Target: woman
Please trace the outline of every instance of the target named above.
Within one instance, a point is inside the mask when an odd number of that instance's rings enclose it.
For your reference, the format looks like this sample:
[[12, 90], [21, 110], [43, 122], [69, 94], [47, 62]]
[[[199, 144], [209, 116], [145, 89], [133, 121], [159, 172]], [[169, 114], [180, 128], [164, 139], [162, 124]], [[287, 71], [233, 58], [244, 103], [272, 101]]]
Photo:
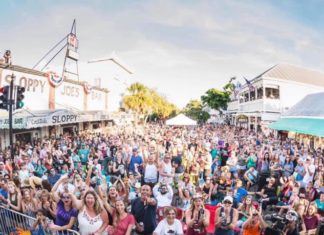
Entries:
[[262, 229], [266, 228], [268, 226], [264, 220], [263, 219], [261, 213], [260, 213], [256, 211], [251, 215], [249, 216], [248, 220], [244, 223], [243, 228], [243, 234], [241, 235], [260, 235], [262, 231]]
[[20, 212], [21, 208], [21, 204], [22, 200], [20, 192], [13, 181], [9, 181], [8, 184], [8, 205], [10, 209]]
[[252, 216], [252, 215], [255, 211], [255, 209], [252, 203], [252, 196], [248, 195], [244, 200], [242, 204], [238, 207], [239, 219], [237, 224], [236, 227], [241, 227], [246, 220]]
[[267, 179], [270, 175], [270, 171], [269, 152], [265, 152], [263, 156], [262, 154], [261, 157], [258, 161], [258, 168], [257, 166], [259, 173], [260, 171], [260, 176], [258, 184], [258, 191], [259, 191], [267, 184], [266, 181], [266, 177]]
[[282, 166], [283, 170], [283, 172], [282, 172], [284, 176], [288, 177], [292, 175], [294, 171], [294, 166], [290, 156], [288, 154], [285, 158], [285, 160]]
[[233, 202], [233, 198], [230, 196], [226, 196], [223, 201], [223, 207], [217, 209], [215, 213], [215, 231], [214, 235], [234, 235], [234, 229], [237, 223], [238, 217], [238, 212], [236, 209], [232, 208]]
[[202, 186], [201, 187], [201, 191], [207, 195], [207, 200], [210, 200], [210, 195], [211, 197], [212, 190], [214, 186], [211, 181], [211, 177], [209, 176], [208, 176], [207, 175], [206, 180]]
[[75, 196], [71, 192], [70, 195], [75, 206], [79, 211], [78, 217], [79, 231], [80, 235], [87, 235], [91, 234], [96, 235], [106, 235], [107, 233], [106, 229], [109, 223], [108, 218], [107, 212], [103, 208], [96, 193], [90, 190], [85, 193], [83, 200], [77, 200]]
[[55, 221], [54, 220], [56, 216], [56, 205], [53, 201], [48, 191], [44, 189], [40, 192], [39, 199], [38, 210], [42, 210], [43, 211], [45, 216], [51, 220]]
[[189, 189], [187, 188], [183, 188], [183, 189], [180, 187], [178, 188], [179, 192], [179, 196], [181, 200], [180, 206], [179, 207], [184, 211], [188, 210], [190, 206], [191, 199], [191, 195]]
[[112, 226], [108, 225], [108, 234], [121, 235], [130, 235], [134, 226], [135, 226], [135, 221], [134, 216], [126, 212], [125, 204], [121, 198], [120, 198], [116, 200], [116, 209], [113, 218]]
[[44, 165], [44, 160], [38, 159], [35, 167], [35, 173], [34, 171], [35, 176], [40, 177], [40, 178], [44, 175], [47, 170], [45, 166]]
[[275, 184], [275, 178], [268, 178], [269, 180], [268, 184], [259, 192], [255, 192], [260, 196], [261, 196], [262, 208], [264, 210], [266, 209], [268, 205], [272, 205], [277, 203], [278, 199], [277, 198], [276, 191], [277, 193], [277, 188]]
[[26, 215], [30, 216], [31, 217], [35, 217], [35, 214], [37, 210], [37, 202], [35, 198], [33, 198], [33, 196], [30, 190], [28, 189], [24, 189], [22, 195], [22, 202], [21, 204], [22, 208], [22, 212]]
[[209, 225], [209, 221], [210, 215], [209, 211], [204, 208], [203, 199], [201, 195], [195, 195], [193, 199], [193, 201], [189, 209], [185, 212], [186, 223], [188, 227], [186, 234], [187, 235], [206, 235], [207, 233], [207, 228]]
[[176, 218], [176, 209], [172, 207], [166, 207], [164, 210], [164, 219], [160, 221], [153, 233], [153, 235], [169, 234], [184, 235], [181, 222], [177, 219]]
[[316, 232], [318, 226], [320, 222], [320, 218], [319, 217], [316, 213], [317, 213], [317, 210], [315, 206], [314, 205], [310, 205], [308, 208], [306, 215], [303, 217], [306, 229], [308, 235], [314, 235]]
[[119, 178], [124, 178], [124, 177], [126, 173], [126, 165], [123, 159], [123, 157], [121, 151], [117, 151], [116, 156], [116, 160], [113, 164], [113, 172], [114, 174], [117, 178], [121, 177]]
[[62, 176], [59, 180], [53, 187], [52, 192], [54, 197], [54, 201], [57, 203], [57, 207], [55, 216], [55, 220], [54, 225], [50, 225], [50, 229], [54, 231], [63, 231], [68, 229], [72, 229], [73, 225], [75, 224], [78, 213], [78, 211], [74, 208], [73, 208], [71, 195], [70, 197], [67, 187], [65, 189], [64, 187], [64, 192], [59, 194], [58, 192], [58, 188], [64, 181], [68, 181], [69, 180], [67, 176]]

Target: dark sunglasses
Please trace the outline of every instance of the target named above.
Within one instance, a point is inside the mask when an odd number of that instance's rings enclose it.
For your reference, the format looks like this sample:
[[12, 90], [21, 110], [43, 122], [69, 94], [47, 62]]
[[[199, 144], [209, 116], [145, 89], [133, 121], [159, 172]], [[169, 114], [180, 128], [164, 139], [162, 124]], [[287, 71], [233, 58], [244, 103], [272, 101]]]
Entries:
[[232, 204], [232, 202], [227, 200], [223, 202], [225, 203], [223, 204]]

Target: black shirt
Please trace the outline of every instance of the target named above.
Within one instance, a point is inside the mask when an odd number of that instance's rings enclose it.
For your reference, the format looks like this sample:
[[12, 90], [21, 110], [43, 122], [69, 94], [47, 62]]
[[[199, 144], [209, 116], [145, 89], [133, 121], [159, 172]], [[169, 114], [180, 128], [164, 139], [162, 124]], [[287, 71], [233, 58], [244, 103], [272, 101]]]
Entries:
[[157, 206], [147, 205], [145, 206], [143, 200], [142, 202], [141, 198], [137, 198], [132, 201], [131, 206], [131, 212], [134, 216], [137, 223], [143, 222], [144, 226], [144, 232], [138, 234], [142, 234], [144, 235], [148, 234], [152, 234], [155, 229], [157, 225], [156, 220], [156, 212]]

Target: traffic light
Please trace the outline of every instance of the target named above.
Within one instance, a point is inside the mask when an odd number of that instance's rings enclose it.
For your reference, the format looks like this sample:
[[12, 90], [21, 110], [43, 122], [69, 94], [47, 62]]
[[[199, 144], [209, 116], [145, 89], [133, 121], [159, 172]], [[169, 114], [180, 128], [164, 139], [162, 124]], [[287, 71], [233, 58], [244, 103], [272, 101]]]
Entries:
[[25, 88], [21, 86], [16, 86], [16, 101], [15, 105], [16, 109], [20, 109], [23, 108], [24, 104], [23, 100], [24, 98], [24, 96]]
[[9, 93], [10, 89], [9, 88], [11, 87], [7, 86], [5, 86], [0, 88], [0, 109], [1, 109], [9, 110]]

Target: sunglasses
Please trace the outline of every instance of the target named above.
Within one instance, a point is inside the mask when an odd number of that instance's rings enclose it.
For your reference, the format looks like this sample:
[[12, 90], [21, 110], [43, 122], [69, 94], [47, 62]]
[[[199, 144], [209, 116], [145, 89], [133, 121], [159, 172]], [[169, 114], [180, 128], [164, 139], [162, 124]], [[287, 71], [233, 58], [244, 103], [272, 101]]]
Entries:
[[67, 200], [71, 198], [68, 196], [63, 196], [62, 198], [63, 200]]
[[232, 202], [227, 200], [223, 202], [225, 203], [223, 204], [232, 204]]

